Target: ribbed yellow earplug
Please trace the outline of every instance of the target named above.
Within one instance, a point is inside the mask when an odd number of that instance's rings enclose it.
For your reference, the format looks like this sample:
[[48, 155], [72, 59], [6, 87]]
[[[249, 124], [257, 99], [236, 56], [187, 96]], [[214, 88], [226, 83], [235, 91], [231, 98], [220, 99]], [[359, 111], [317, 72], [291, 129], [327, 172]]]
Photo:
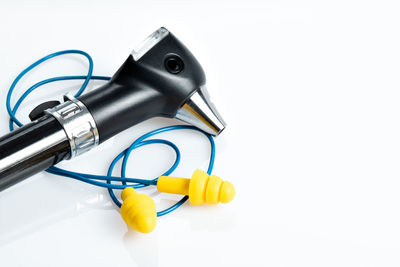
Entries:
[[224, 181], [220, 178], [214, 175], [210, 176], [205, 172], [197, 169], [193, 174], [191, 179], [166, 176], [158, 177], [157, 186], [158, 191], [162, 192], [185, 195], [189, 195], [189, 200], [192, 205], [200, 205], [204, 203], [211, 204], [216, 204], [219, 202], [226, 203], [231, 201], [235, 195], [235, 188], [230, 182]]
[[135, 189], [131, 187], [127, 187], [122, 191], [121, 196], [123, 201], [120, 212], [122, 217], [127, 224], [133, 229], [143, 233], [148, 233], [154, 230], [156, 223], [157, 216], [156, 207], [154, 202], [152, 198], [145, 194], [137, 193]]

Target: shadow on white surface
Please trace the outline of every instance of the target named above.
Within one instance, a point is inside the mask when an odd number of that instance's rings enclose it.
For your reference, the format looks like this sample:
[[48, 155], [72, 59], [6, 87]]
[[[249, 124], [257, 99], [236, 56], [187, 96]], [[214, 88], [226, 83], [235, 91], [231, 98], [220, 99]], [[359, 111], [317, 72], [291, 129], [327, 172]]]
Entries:
[[[171, 235], [178, 240], [185, 240], [185, 232], [189, 229], [193, 232], [204, 236], [203, 232], [210, 232], [229, 233], [235, 226], [236, 222], [236, 218], [234, 213], [226, 209], [220, 205], [216, 206], [191, 206], [186, 202], [182, 208], [177, 210], [170, 218], [169, 216], [158, 218], [157, 229], [153, 232], [149, 234], [141, 234], [127, 227], [127, 231], [123, 237], [123, 243], [132, 260], [139, 266], [149, 266], [147, 267], [159, 266], [159, 259], [165, 251], [173, 250], [177, 243], [182, 243], [179, 241], [170, 241]], [[159, 244], [163, 244], [163, 239], [168, 240], [171, 248], [159, 247]], [[171, 200], [162, 199], [159, 204], [168, 206], [172, 203]], [[195, 244], [190, 244], [191, 247]]]
[[[38, 177], [33, 177], [20, 185], [17, 185], [7, 190], [7, 194], [0, 194], [0, 209], [3, 215], [0, 221], [0, 247], [15, 241], [26, 236], [63, 220], [77, 216], [82, 213], [95, 209], [100, 209], [109, 210], [114, 208], [105, 192], [95, 188], [83, 187], [79, 187], [79, 183], [75, 183], [71, 181], [56, 178], [49, 176], [50, 179], [42, 179]], [[73, 191], [67, 190], [61, 190], [60, 187], [75, 187]]]
[[158, 240], [157, 233], [154, 233], [147, 235], [143, 238], [143, 234], [137, 232], [127, 227], [127, 231], [123, 237], [123, 242], [126, 249], [133, 261], [139, 266], [144, 266], [153, 267], [158, 266]]

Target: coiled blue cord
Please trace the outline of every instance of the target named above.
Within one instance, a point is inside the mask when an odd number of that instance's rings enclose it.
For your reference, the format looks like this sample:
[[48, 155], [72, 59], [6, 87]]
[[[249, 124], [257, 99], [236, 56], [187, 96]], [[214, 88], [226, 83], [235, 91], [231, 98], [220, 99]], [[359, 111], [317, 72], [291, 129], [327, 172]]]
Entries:
[[[41, 86], [52, 82], [68, 80], [84, 80], [83, 84], [74, 96], [78, 97], [84, 92], [90, 80], [109, 80], [110, 77], [93, 75], [93, 60], [89, 54], [80, 50], [65, 50], [50, 54], [40, 59], [29, 66], [20, 73], [13, 82], [9, 89], [7, 94], [6, 105], [7, 111], [10, 117], [9, 122], [9, 127], [10, 131], [14, 131], [14, 123], [20, 127], [24, 125], [16, 118], [16, 114], [21, 105], [28, 95]], [[127, 148], [115, 157], [109, 167], [107, 176], [82, 173], [70, 171], [53, 166], [45, 171], [57, 175], [71, 178], [97, 186], [107, 188], [111, 198], [118, 207], [121, 207], [121, 203], [112, 190], [117, 189], [121, 190], [127, 187], [140, 188], [157, 184], [158, 177], [150, 180], [126, 177], [126, 169], [129, 157], [133, 150], [142, 146], [153, 144], [162, 144], [170, 147], [176, 152], [176, 159], [173, 165], [164, 173], [160, 176], [168, 176], [178, 167], [181, 156], [179, 149], [175, 144], [167, 140], [161, 139], [147, 139], [153, 136], [165, 132], [175, 130], [194, 130], [203, 133], [210, 140], [211, 152], [207, 173], [210, 175], [212, 171], [215, 159], [215, 144], [212, 136], [192, 126], [181, 125], [169, 126], [154, 130], [143, 135], [137, 139]], [[16, 86], [23, 76], [42, 63], [52, 58], [67, 54], [78, 54], [86, 57], [89, 63], [89, 68], [86, 76], [62, 76], [46, 79], [35, 84], [25, 91], [12, 108], [11, 103], [11, 97]], [[157, 212], [157, 216], [162, 216], [169, 213], [182, 205], [189, 198], [185, 195], [181, 200], [164, 210]], [[122, 159], [122, 164], [120, 177], [112, 176], [112, 173], [117, 162]], [[111, 182], [119, 182], [122, 184], [116, 184]]]

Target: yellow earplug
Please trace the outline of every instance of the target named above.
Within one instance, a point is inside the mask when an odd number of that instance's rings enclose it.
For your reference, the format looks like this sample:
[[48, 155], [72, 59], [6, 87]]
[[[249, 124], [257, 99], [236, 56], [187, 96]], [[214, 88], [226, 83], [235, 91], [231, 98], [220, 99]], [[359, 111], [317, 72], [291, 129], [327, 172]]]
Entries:
[[154, 202], [152, 198], [145, 194], [137, 193], [135, 189], [131, 187], [127, 187], [122, 191], [121, 196], [123, 202], [121, 208], [121, 215], [125, 222], [133, 229], [143, 233], [148, 233], [154, 230], [156, 223], [157, 216], [156, 207]]
[[214, 175], [210, 176], [205, 172], [197, 169], [193, 174], [191, 179], [166, 176], [159, 177], [157, 184], [157, 189], [161, 192], [185, 195], [189, 195], [189, 200], [192, 205], [200, 205], [204, 203], [211, 204], [216, 204], [219, 202], [226, 203], [231, 201], [235, 195], [235, 188], [230, 182], [224, 181], [220, 178]]

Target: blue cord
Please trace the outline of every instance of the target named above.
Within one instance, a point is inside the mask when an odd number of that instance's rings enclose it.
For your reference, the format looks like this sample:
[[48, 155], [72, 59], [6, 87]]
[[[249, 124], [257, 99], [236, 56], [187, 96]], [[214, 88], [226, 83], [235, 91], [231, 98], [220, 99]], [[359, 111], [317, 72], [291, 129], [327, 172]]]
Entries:
[[[14, 124], [20, 127], [24, 125], [16, 118], [16, 114], [22, 103], [28, 95], [41, 86], [52, 82], [68, 80], [84, 80], [84, 82], [75, 95], [76, 98], [83, 93], [87, 86], [90, 80], [109, 80], [111, 77], [101, 76], [93, 76], [93, 61], [89, 54], [80, 50], [65, 50], [50, 54], [40, 59], [29, 66], [20, 73], [13, 82], [7, 94], [6, 105], [7, 111], [10, 117], [9, 122], [9, 127], [10, 131], [14, 131]], [[210, 142], [211, 148], [210, 158], [207, 173], [211, 175], [215, 159], [215, 144], [212, 136], [192, 126], [179, 125], [169, 126], [154, 130], [143, 135], [137, 139], [127, 148], [115, 157], [109, 167], [107, 175], [104, 176], [70, 171], [53, 166], [45, 171], [57, 175], [75, 179], [90, 184], [101, 187], [107, 188], [111, 198], [118, 207], [121, 207], [121, 203], [115, 195], [113, 190], [117, 189], [121, 190], [127, 187], [140, 188], [150, 186], [155, 186], [159, 177], [150, 180], [126, 177], [126, 168], [130, 154], [133, 150], [142, 146], [153, 144], [161, 144], [166, 145], [173, 149], [176, 154], [176, 158], [173, 164], [162, 176], [168, 176], [177, 168], [180, 162], [181, 155], [177, 146], [173, 143], [167, 140], [161, 139], [147, 139], [153, 136], [165, 132], [175, 130], [194, 130], [200, 132], [206, 136]], [[89, 69], [86, 76], [63, 76], [46, 79], [35, 84], [25, 91], [12, 108], [11, 103], [11, 97], [16, 86], [23, 76], [42, 63], [52, 58], [67, 54], [78, 54], [86, 57], [89, 63]], [[182, 205], [189, 198], [185, 195], [182, 199], [167, 209], [157, 212], [157, 216], [162, 216], [169, 213]], [[122, 159], [122, 164], [120, 177], [112, 176], [112, 173], [117, 162]], [[120, 182], [121, 184], [110, 183], [112, 182]]]

